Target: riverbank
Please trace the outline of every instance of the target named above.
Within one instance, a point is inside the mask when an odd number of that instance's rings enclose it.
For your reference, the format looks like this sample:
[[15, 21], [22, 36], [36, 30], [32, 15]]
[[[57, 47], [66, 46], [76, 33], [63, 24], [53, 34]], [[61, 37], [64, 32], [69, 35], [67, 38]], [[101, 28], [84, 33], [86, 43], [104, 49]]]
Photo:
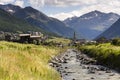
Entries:
[[50, 67], [48, 63], [50, 59], [51, 60], [54, 57], [60, 53], [61, 49], [57, 47], [53, 47], [40, 45], [26, 44], [14, 43], [12, 42], [0, 41], [0, 80], [61, 80], [61, 78], [58, 72], [51, 67]]
[[56, 57], [52, 62], [51, 65], [52, 63], [51, 67], [52, 66], [61, 74], [62, 80], [118, 80], [120, 79], [119, 75], [120, 77], [120, 74], [113, 70], [110, 70], [109, 68], [99, 65], [98, 65], [97, 61], [93, 59], [88, 57], [87, 55], [83, 54], [82, 53], [72, 49], [69, 49], [69, 50], [65, 52], [65, 53], [61, 55]]
[[79, 47], [79, 50], [83, 52], [84, 54], [88, 55], [93, 58], [97, 60], [99, 63], [100, 64], [104, 65], [111, 68], [116, 69], [118, 71], [120, 71], [120, 61], [119, 63], [120, 59], [120, 46], [111, 45], [110, 43], [106, 43], [106, 44], [92, 45], [88, 45]]

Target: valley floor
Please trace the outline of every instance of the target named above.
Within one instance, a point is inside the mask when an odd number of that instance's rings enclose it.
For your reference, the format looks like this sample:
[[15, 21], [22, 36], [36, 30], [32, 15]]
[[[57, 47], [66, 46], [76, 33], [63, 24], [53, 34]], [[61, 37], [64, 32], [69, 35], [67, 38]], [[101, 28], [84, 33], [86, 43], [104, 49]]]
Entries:
[[[90, 58], [86, 55], [73, 49], [69, 49], [65, 52], [63, 54], [57, 55], [64, 49], [56, 47], [39, 45], [27, 44], [22, 44], [10, 42], [1, 41], [0, 44], [0, 80], [120, 80], [120, 74], [115, 71], [103, 66], [99, 65], [98, 65], [97, 61], [91, 58]], [[51, 62], [50, 64], [50, 61], [53, 57], [54, 58]], [[53, 68], [49, 66], [53, 66], [55, 68]], [[56, 57], [54, 56], [59, 55]], [[60, 76], [61, 74], [61, 78]]]
[[55, 69], [61, 74], [62, 80], [120, 80], [120, 74], [115, 71], [103, 66], [97, 64], [96, 60], [94, 60], [90, 58], [84, 54], [81, 53], [71, 49], [70, 49], [61, 56], [58, 57], [58, 60], [54, 60], [58, 62], [58, 63], [54, 65]]

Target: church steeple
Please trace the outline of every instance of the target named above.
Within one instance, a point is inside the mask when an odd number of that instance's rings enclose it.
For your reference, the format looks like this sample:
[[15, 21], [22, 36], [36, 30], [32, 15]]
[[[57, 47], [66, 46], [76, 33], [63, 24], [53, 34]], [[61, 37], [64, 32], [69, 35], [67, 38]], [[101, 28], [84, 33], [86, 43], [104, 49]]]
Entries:
[[76, 32], [74, 32], [73, 39], [74, 42], [76, 42]]

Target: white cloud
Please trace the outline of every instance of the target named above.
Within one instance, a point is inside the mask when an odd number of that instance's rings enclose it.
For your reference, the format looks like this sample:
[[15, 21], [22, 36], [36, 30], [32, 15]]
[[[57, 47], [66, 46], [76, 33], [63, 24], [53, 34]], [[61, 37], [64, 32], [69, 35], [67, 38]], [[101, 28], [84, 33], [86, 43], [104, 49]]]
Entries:
[[52, 17], [60, 19], [58, 20], [63, 20], [69, 17], [73, 17], [74, 15], [73, 14], [65, 13], [59, 13], [61, 14], [51, 15], [48, 16]]
[[40, 9], [38, 8], [45, 5], [45, 0], [29, 0], [31, 5], [32, 6], [38, 9]]
[[61, 7], [70, 6], [82, 5], [86, 5], [93, 4], [97, 3], [97, 0], [29, 0], [31, 5], [35, 6], [36, 7], [40, 7], [46, 5], [57, 6]]
[[20, 6], [20, 7], [24, 7], [24, 0], [0, 0], [0, 4], [4, 4], [2, 5], [7, 4], [12, 4]]
[[0, 4], [4, 5], [3, 1], [2, 3], [1, 1]]
[[9, 3], [11, 3], [15, 1], [16, 0], [0, 0], [0, 3], [4, 4]]
[[20, 6], [20, 7], [24, 7], [24, 1], [20, 0], [17, 0], [17, 2], [16, 0], [14, 4]]
[[[71, 17], [76, 16], [80, 16], [84, 14], [92, 11], [97, 10], [107, 13], [112, 12], [119, 14], [120, 14], [120, 0], [114, 0], [108, 1], [110, 0], [106, 0], [102, 1], [104, 0], [100, 0], [96, 2], [94, 2], [95, 4], [84, 5], [80, 6], [82, 8], [79, 10], [75, 10], [71, 12], [66, 13], [62, 13], [62, 16], [61, 14], [61, 13], [60, 13], [53, 15], [52, 16], [52, 17], [57, 18], [61, 20], [63, 20], [67, 18], [67, 15], [74, 15]], [[83, 2], [86, 4], [87, 4], [87, 2]], [[83, 0], [86, 1], [88, 0]]]

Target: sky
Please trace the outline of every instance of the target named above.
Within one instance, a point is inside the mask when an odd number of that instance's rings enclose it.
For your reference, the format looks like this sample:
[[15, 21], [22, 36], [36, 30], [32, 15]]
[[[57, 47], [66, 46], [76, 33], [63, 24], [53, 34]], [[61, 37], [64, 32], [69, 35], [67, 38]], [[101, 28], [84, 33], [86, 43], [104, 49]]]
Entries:
[[56, 19], [63, 20], [70, 17], [78, 16], [78, 17], [86, 13], [96, 10], [107, 13], [112, 12], [119, 14], [120, 14], [120, 0], [0, 0], [0, 4], [11, 4], [18, 5], [24, 8], [24, 7], [29, 6], [30, 6], [42, 12], [51, 17], [58, 18]]

